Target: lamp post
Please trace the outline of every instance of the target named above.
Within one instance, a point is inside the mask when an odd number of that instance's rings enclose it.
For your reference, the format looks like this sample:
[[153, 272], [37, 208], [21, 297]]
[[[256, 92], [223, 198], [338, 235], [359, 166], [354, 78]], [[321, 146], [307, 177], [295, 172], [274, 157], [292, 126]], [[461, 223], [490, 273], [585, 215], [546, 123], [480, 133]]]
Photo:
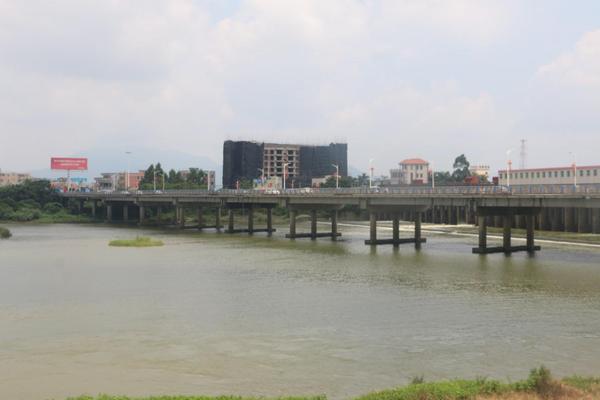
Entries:
[[336, 168], [336, 189], [339, 189], [339, 166], [335, 164], [332, 164], [332, 166]]
[[127, 156], [127, 164], [126, 175], [126, 179], [125, 186], [126, 186], [125, 190], [128, 191], [130, 186], [129, 183], [129, 177], [130, 161], [130, 157], [128, 157], [132, 154], [130, 151], [126, 151], [125, 153]]
[[286, 175], [287, 175], [286, 171], [289, 164], [290, 163], [283, 163], [283, 188], [284, 192], [286, 189]]
[[369, 162], [369, 187], [371, 190], [372, 186], [373, 176], [374, 169], [372, 164], [374, 160], [375, 159], [370, 159]]
[[156, 192], [156, 169], [153, 168], [153, 191]]
[[432, 185], [432, 189], [435, 189], [435, 174], [433, 162], [431, 162], [431, 169]]
[[513, 150], [514, 149], [510, 149], [506, 151], [507, 159], [507, 187], [510, 188], [510, 179], [512, 162], [510, 159], [510, 154]]
[[573, 177], [573, 184], [575, 190], [577, 187], [577, 174], [576, 157], [575, 153], [571, 152], [568, 153], [570, 154], [572, 159]]

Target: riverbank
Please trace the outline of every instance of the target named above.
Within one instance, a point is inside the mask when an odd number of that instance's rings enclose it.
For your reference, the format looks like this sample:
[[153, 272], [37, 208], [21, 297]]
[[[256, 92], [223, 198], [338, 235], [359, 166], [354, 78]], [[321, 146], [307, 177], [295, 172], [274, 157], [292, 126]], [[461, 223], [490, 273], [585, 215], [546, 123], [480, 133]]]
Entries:
[[[500, 381], [483, 378], [478, 378], [474, 380], [454, 380], [434, 382], [424, 382], [422, 377], [415, 377], [412, 383], [398, 388], [376, 392], [358, 397], [354, 400], [484, 400], [585, 400], [600, 399], [600, 378], [573, 376], [559, 380], [553, 379], [548, 369], [541, 367], [532, 370], [527, 379], [512, 383], [505, 383]], [[70, 400], [257, 400], [253, 397], [223, 396], [156, 396], [140, 398], [135, 397], [101, 395], [96, 397], [84, 396], [66, 399]], [[308, 396], [306, 397], [280, 397], [276, 400], [326, 400], [327, 396]], [[259, 398], [264, 400], [269, 398]]]
[[123, 239], [113, 240], [109, 242], [109, 246], [118, 247], [153, 247], [162, 246], [165, 244], [160, 240], [155, 240], [149, 237], [138, 236], [134, 239]]

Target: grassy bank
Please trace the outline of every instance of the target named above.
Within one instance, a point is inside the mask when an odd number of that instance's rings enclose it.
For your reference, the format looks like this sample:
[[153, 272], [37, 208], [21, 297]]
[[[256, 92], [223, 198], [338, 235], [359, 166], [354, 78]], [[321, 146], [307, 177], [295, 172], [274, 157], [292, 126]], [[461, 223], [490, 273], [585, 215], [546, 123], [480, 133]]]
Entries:
[[[357, 398], [355, 400], [492, 400], [587, 400], [600, 399], [600, 379], [575, 376], [558, 380], [553, 379], [549, 370], [543, 367], [531, 370], [528, 379], [512, 383], [508, 383], [480, 378], [473, 380], [454, 380], [435, 382], [425, 382], [422, 377], [415, 378], [411, 384], [398, 388], [371, 393]], [[97, 397], [83, 396], [67, 400], [259, 400], [252, 397], [222, 396], [217, 397], [197, 396], [162, 396], [138, 398], [133, 397], [101, 395]], [[292, 397], [276, 398], [280, 400], [326, 400], [324, 395], [314, 397]]]
[[162, 246], [165, 244], [159, 240], [154, 240], [148, 237], [138, 236], [134, 239], [127, 239], [113, 240], [109, 242], [109, 246], [120, 247], [149, 247]]
[[0, 227], [0, 239], [6, 239], [11, 237], [12, 235], [9, 229], [2, 227]]

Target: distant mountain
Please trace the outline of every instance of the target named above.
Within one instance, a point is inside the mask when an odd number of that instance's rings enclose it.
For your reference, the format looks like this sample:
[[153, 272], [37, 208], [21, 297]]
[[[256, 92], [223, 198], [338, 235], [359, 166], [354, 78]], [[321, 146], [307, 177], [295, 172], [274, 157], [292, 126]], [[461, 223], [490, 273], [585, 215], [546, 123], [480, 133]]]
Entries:
[[[87, 178], [89, 182], [104, 172], [113, 172], [129, 170], [134, 171], [147, 169], [150, 164], [160, 162], [163, 168], [179, 170], [195, 167], [207, 170], [215, 170], [217, 182], [221, 183], [222, 168], [220, 164], [205, 156], [191, 154], [175, 150], [163, 150], [154, 148], [134, 147], [126, 148], [132, 154], [125, 154], [123, 147], [99, 147], [80, 152], [75, 156], [88, 158], [88, 171], [73, 171], [70, 176]], [[48, 168], [31, 172], [34, 177], [47, 178], [55, 178], [65, 176], [66, 171], [53, 171]]]

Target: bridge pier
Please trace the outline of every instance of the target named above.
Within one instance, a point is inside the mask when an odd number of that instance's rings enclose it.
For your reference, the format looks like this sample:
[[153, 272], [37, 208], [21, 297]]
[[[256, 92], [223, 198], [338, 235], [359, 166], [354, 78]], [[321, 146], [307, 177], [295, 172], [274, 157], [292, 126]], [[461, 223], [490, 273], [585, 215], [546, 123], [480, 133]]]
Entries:
[[145, 206], [141, 204], [138, 206], [139, 210], [139, 218], [138, 223], [139, 225], [143, 225], [144, 224], [145, 216]]
[[200, 206], [198, 206], [197, 209], [197, 225], [198, 223], [197, 229], [201, 231], [204, 227], [203, 216], [203, 208]]
[[426, 242], [426, 239], [421, 237], [421, 233], [422, 211], [410, 211], [410, 216], [411, 214], [414, 221], [414, 238], [400, 238], [399, 226], [400, 212], [402, 211], [395, 211], [392, 215], [392, 239], [377, 239], [377, 220], [378, 214], [376, 210], [370, 210], [370, 233], [369, 240], [365, 240], [365, 244], [373, 246], [378, 245], [386, 245], [390, 244], [397, 248], [401, 244], [414, 243], [416, 249], [421, 249], [421, 244]]
[[[526, 251], [532, 253], [541, 249], [540, 246], [536, 246], [534, 242], [535, 216], [540, 210], [539, 208], [527, 207], [516, 207], [513, 209], [506, 207], [480, 207], [478, 210], [478, 222], [479, 226], [478, 243], [478, 247], [472, 249], [473, 254], [484, 254], [497, 253], [501, 252], [507, 254], [520, 251]], [[503, 239], [502, 246], [492, 247], [487, 247], [487, 217], [491, 215], [501, 218], [503, 229]], [[526, 228], [526, 246], [513, 246], [511, 242], [512, 240], [512, 229], [515, 219], [515, 215], [524, 216]]]
[[592, 232], [592, 233], [596, 234], [600, 233], [600, 209], [596, 208], [590, 210], [591, 212]]
[[267, 214], [267, 232], [268, 236], [271, 236], [274, 230], [273, 231], [272, 216], [272, 207], [268, 207], [266, 210]]
[[[247, 233], [251, 235], [257, 232], [267, 232], [270, 236], [275, 230], [272, 226], [272, 211], [270, 205], [266, 207], [267, 213], [267, 228], [255, 228], [254, 222], [255, 212], [255, 208], [261, 207], [261, 205], [254, 204], [242, 206], [234, 204], [228, 207], [228, 226], [226, 233], [232, 234], [235, 233]], [[234, 210], [239, 208], [243, 208], [248, 211], [247, 218], [247, 229], [236, 229], [234, 225]], [[217, 211], [217, 216], [219, 213]]]
[[91, 203], [92, 207], [91, 209], [92, 217], [95, 219], [97, 215], [97, 202], [96, 200], [92, 200]]
[[[284, 236], [287, 238], [293, 239], [300, 238], [309, 238], [312, 240], [323, 237], [331, 237], [332, 240], [336, 240], [342, 234], [338, 232], [337, 215], [338, 206], [333, 208], [329, 207], [325, 208], [331, 211], [331, 232], [318, 232], [318, 208], [309, 208], [305, 207], [295, 208], [290, 209], [290, 226], [289, 233]], [[296, 222], [298, 210], [308, 210], [310, 217], [310, 233], [298, 233], [296, 228]]]
[[124, 203], [122, 211], [123, 220], [124, 222], [128, 222], [129, 218], [129, 205]]
[[222, 227], [221, 226], [221, 214], [222, 210], [221, 207], [217, 207], [215, 217], [215, 225], [218, 232], [220, 232]]
[[109, 203], [107, 203], [106, 206], [106, 218], [107, 222], [111, 223], [113, 219], [113, 211], [112, 207], [114, 207]]

